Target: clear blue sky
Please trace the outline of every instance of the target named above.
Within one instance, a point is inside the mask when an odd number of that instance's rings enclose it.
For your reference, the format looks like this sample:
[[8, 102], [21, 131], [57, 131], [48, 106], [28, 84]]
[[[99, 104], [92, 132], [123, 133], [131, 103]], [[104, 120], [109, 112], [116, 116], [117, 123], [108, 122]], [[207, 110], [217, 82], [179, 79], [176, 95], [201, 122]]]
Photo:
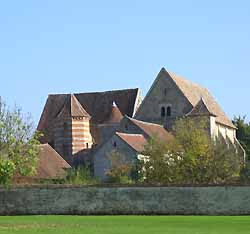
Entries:
[[158, 72], [163, 67], [205, 86], [211, 91], [226, 112], [231, 117], [238, 114], [250, 116], [249, 100], [250, 94], [250, 0], [221, 0], [199, 1], [138, 0], [114, 1], [54, 0], [28, 1], [30, 0], [0, 1], [0, 94], [10, 106], [16, 103], [23, 108], [24, 112], [30, 112], [37, 124], [48, 94], [53, 93], [67, 93], [107, 90], [140, 87], [144, 96]]

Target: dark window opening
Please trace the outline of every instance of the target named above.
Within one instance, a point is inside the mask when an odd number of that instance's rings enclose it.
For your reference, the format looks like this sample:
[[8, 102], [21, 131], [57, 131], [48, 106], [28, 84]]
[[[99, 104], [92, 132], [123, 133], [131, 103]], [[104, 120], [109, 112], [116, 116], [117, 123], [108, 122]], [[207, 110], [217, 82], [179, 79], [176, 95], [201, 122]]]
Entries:
[[63, 154], [64, 156], [68, 156], [68, 149], [67, 145], [63, 144]]
[[87, 142], [86, 144], [86, 148], [88, 149], [89, 148], [89, 144]]
[[65, 121], [64, 123], [63, 127], [64, 125], [64, 130], [68, 129], [67, 128], [67, 123]]
[[125, 125], [125, 130], [128, 130], [128, 125]]
[[161, 117], [165, 117], [166, 113], [165, 107], [162, 107], [161, 110]]
[[113, 145], [116, 149], [117, 146], [117, 143], [115, 142], [114, 141]]
[[165, 88], [164, 90], [164, 94], [166, 97], [167, 93], [167, 88]]
[[167, 107], [167, 116], [170, 117], [171, 115], [171, 107]]

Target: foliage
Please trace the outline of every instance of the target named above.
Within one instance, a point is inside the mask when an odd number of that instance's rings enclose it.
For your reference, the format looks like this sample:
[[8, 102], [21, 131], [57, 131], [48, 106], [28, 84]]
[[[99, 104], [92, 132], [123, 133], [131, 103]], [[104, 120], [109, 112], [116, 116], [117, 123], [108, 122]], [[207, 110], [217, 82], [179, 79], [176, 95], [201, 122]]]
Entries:
[[92, 176], [91, 171], [89, 167], [78, 167], [76, 168], [72, 168], [67, 170], [67, 172], [66, 179], [61, 182], [65, 184], [80, 185], [87, 185], [98, 184], [98, 180]]
[[2, 172], [1, 174], [0, 183], [4, 184], [7, 182], [9, 183], [13, 175], [17, 174], [23, 176], [27, 176], [34, 175], [36, 171], [38, 151], [39, 149], [38, 147], [39, 143], [38, 139], [41, 135], [37, 132], [33, 133], [33, 126], [29, 118], [24, 118], [22, 114], [20, 109], [16, 108], [16, 107], [12, 110], [6, 107], [5, 103], [0, 99], [0, 156]]
[[214, 141], [210, 138], [206, 129], [207, 123], [204, 121], [195, 121], [189, 118], [177, 120], [174, 130], [175, 136], [171, 143], [166, 144], [163, 142], [156, 138], [150, 140], [145, 148], [144, 155], [148, 155], [148, 160], [144, 163], [143, 168], [145, 182], [149, 183], [172, 184], [207, 184], [222, 183], [231, 181], [238, 176], [242, 167], [242, 163], [233, 146], [221, 139], [217, 139]]
[[108, 181], [111, 183], [123, 184], [127, 184], [132, 183], [131, 175], [132, 171], [132, 166], [126, 161], [125, 157], [116, 151], [114, 151], [109, 155], [110, 163], [110, 168], [107, 172], [106, 174], [108, 177]]
[[15, 169], [15, 165], [11, 160], [1, 159], [0, 160], [0, 184], [7, 186], [10, 184], [11, 180], [14, 175]]
[[235, 117], [233, 121], [234, 125], [237, 127], [236, 135], [238, 140], [239, 140], [240, 144], [242, 145], [246, 152], [246, 157], [247, 155], [248, 160], [250, 160], [250, 123], [248, 123], [247, 124], [245, 115], [244, 117], [238, 116], [240, 117]]

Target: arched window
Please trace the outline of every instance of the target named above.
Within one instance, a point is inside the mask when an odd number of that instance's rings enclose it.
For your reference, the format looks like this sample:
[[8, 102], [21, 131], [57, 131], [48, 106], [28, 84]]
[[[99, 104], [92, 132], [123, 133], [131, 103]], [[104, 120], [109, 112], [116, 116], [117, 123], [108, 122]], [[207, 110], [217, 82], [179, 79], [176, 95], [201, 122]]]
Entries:
[[165, 117], [166, 115], [166, 111], [165, 107], [161, 107], [161, 117]]
[[89, 148], [89, 144], [87, 142], [86, 144], [86, 148], [88, 149]]
[[171, 106], [167, 107], [167, 116], [170, 117], [171, 115], [171, 107], [169, 107]]

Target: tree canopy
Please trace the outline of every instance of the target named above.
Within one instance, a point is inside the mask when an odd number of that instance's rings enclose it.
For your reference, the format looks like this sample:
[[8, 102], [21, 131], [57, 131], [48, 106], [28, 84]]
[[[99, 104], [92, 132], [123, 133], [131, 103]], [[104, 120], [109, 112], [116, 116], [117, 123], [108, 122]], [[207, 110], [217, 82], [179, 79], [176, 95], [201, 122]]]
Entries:
[[233, 121], [234, 125], [237, 127], [236, 136], [243, 148], [245, 149], [248, 160], [250, 160], [250, 123], [246, 122], [246, 117], [244, 116], [245, 117], [237, 116], [239, 117], [235, 117]]
[[157, 137], [150, 140], [145, 148], [144, 155], [147, 155], [148, 160], [145, 160], [142, 167], [143, 175], [146, 183], [175, 184], [215, 184], [231, 182], [236, 178], [238, 178], [243, 165], [242, 158], [237, 154], [233, 145], [227, 144], [224, 140], [219, 138], [215, 140], [211, 139], [206, 129], [206, 122], [202, 121], [195, 121], [189, 118], [184, 118], [177, 121], [174, 129], [175, 137], [171, 143], [167, 144], [157, 139]]
[[8, 108], [2, 99], [0, 97], [0, 184], [9, 184], [11, 180], [14, 175], [27, 176], [35, 174], [39, 150], [38, 148], [39, 142], [38, 140], [39, 134], [33, 130], [33, 126], [32, 122], [30, 118], [24, 116], [19, 108], [15, 107], [12, 109]]

